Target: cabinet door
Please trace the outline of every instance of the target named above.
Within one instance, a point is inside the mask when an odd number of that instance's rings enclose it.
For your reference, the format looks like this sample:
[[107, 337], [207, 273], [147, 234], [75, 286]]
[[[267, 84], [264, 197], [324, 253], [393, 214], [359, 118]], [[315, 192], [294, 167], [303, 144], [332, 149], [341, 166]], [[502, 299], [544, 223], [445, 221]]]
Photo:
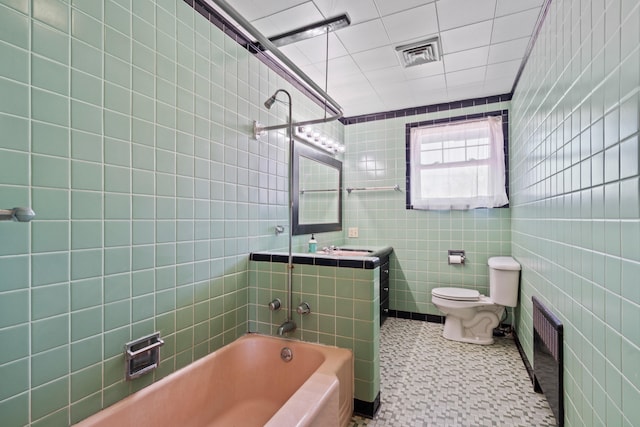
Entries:
[[388, 316], [389, 308], [389, 282], [390, 284], [389, 275], [389, 259], [390, 258], [386, 257], [381, 259], [380, 274], [380, 325], [382, 325]]

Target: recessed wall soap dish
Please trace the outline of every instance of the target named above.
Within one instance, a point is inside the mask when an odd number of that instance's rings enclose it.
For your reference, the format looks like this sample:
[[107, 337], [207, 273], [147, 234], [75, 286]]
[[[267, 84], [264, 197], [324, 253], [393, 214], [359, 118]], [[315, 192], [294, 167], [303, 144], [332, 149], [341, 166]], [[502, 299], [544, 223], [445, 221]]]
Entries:
[[165, 343], [160, 337], [160, 333], [156, 332], [125, 344], [124, 348], [125, 362], [125, 376], [126, 380], [132, 380], [152, 371], [158, 367], [160, 363], [160, 347]]

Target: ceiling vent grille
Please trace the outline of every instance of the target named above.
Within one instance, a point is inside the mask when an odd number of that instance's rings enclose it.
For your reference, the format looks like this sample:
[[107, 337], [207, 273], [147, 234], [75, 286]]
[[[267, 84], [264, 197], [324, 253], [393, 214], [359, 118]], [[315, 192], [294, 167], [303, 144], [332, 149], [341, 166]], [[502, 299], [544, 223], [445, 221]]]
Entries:
[[440, 56], [439, 41], [437, 37], [431, 39], [401, 46], [396, 47], [396, 52], [404, 68], [432, 62], [436, 62], [440, 60]]

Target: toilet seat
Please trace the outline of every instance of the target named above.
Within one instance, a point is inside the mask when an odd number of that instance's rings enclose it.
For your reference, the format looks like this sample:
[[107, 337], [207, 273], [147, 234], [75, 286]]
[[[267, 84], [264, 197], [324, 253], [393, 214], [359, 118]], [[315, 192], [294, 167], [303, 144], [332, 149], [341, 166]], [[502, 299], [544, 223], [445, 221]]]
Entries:
[[432, 295], [440, 298], [455, 301], [479, 301], [481, 296], [479, 291], [470, 289], [450, 287], [442, 287], [440, 288], [434, 288], [432, 291]]

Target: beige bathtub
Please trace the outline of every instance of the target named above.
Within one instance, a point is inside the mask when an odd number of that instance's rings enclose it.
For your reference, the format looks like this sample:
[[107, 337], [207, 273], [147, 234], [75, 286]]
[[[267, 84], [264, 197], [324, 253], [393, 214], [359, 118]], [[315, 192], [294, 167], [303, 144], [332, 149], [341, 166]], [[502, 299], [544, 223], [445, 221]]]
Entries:
[[[82, 421], [77, 426], [113, 427], [178, 426], [213, 426], [228, 427], [271, 426], [275, 427], [300, 426], [313, 426], [317, 427], [344, 426], [349, 422], [353, 409], [353, 357], [349, 350], [253, 334], [248, 334], [226, 346]], [[293, 358], [288, 362], [282, 361], [280, 353], [285, 346], [292, 350]]]

